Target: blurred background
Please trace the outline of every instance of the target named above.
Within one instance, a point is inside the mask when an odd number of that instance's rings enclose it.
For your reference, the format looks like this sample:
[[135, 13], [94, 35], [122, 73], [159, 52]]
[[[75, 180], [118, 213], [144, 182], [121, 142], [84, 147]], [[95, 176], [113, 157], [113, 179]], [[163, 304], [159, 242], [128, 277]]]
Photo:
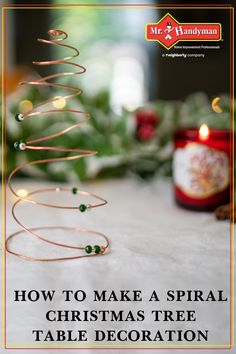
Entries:
[[[68, 83], [80, 88], [84, 91], [83, 95], [67, 101], [59, 102], [59, 108], [82, 109], [92, 114], [92, 119], [81, 128], [55, 140], [51, 144], [65, 147], [98, 150], [97, 156], [71, 162], [70, 167], [65, 163], [44, 164], [24, 170], [23, 175], [60, 181], [73, 180], [90, 180], [96, 178], [118, 177], [127, 175], [135, 175], [145, 179], [157, 175], [172, 176], [173, 136], [174, 131], [182, 127], [199, 127], [203, 122], [214, 128], [230, 128], [229, 105], [230, 75], [229, 10], [197, 9], [173, 9], [168, 12], [180, 22], [221, 22], [223, 30], [221, 42], [193, 42], [197, 44], [219, 45], [221, 49], [190, 50], [185, 52], [191, 53], [205, 53], [205, 58], [163, 58], [161, 54], [167, 51], [157, 43], [144, 41], [145, 24], [149, 22], [156, 22], [169, 11], [156, 8], [157, 1], [143, 0], [134, 3], [150, 4], [148, 7], [67, 7], [16, 9], [12, 8], [6, 11], [6, 39], [7, 115], [6, 119], [7, 133], [7, 174], [20, 163], [51, 156], [48, 152], [17, 152], [13, 147], [14, 142], [23, 139], [28, 140], [58, 131], [78, 121], [78, 116], [71, 114], [58, 114], [27, 121], [22, 124], [17, 123], [14, 118], [16, 114], [25, 111], [49, 98], [66, 95], [67, 91], [30, 86], [18, 87], [19, 81], [28, 80], [55, 73], [63, 67], [51, 66], [40, 68], [32, 65], [32, 60], [48, 60], [67, 55], [64, 50], [38, 43], [37, 38], [48, 38], [47, 31], [52, 28], [61, 29], [67, 32], [69, 37], [66, 43], [76, 47], [80, 50], [80, 55], [75, 61], [86, 67], [87, 71], [82, 75], [56, 80], [61, 83]], [[220, 96], [222, 110], [220, 114], [213, 110], [211, 104], [212, 98]], [[185, 51], [172, 48], [168, 53], [180, 53]], [[55, 5], [60, 4], [59, 0], [46, 1]], [[100, 3], [93, 0], [93, 4]], [[185, 45], [192, 44], [185, 41]]]

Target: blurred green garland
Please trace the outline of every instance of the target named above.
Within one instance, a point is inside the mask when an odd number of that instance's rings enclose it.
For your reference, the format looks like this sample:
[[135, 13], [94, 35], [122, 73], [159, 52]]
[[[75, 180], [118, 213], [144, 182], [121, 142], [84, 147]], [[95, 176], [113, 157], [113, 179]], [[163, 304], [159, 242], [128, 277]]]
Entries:
[[[137, 121], [136, 113], [123, 109], [120, 115], [115, 114], [110, 107], [110, 98], [108, 92], [101, 92], [95, 97], [89, 97], [85, 94], [67, 102], [67, 108], [84, 110], [92, 114], [92, 119], [86, 124], [77, 130], [55, 139], [51, 142], [56, 145], [74, 148], [97, 150], [99, 154], [95, 156], [77, 160], [73, 162], [38, 165], [24, 170], [24, 176], [36, 176], [58, 181], [83, 180], [98, 178], [123, 176], [128, 173], [136, 174], [144, 178], [151, 176], [156, 173], [170, 177], [172, 171], [173, 139], [173, 132], [182, 127], [198, 127], [203, 123], [210, 125], [208, 127], [230, 129], [230, 101], [228, 95], [222, 95], [220, 102], [223, 113], [217, 113], [212, 110], [209, 98], [204, 93], [196, 93], [189, 96], [184, 102], [178, 101], [163, 101], [159, 100], [142, 106], [142, 112], [145, 117], [145, 110], [151, 110], [157, 115], [158, 121], [153, 128], [152, 136], [147, 139], [137, 139]], [[14, 150], [13, 143], [21, 139], [28, 140], [37, 137], [56, 132], [78, 121], [79, 117], [75, 115], [62, 113], [49, 116], [42, 116], [19, 123], [14, 118], [19, 111], [19, 101], [25, 99], [29, 100], [35, 105], [49, 98], [49, 91], [32, 87], [28, 87], [17, 91], [7, 97], [6, 137], [7, 141], [6, 151], [7, 165], [7, 175], [16, 166], [23, 162], [49, 157], [53, 152], [41, 151], [37, 152], [28, 150], [23, 152]]]

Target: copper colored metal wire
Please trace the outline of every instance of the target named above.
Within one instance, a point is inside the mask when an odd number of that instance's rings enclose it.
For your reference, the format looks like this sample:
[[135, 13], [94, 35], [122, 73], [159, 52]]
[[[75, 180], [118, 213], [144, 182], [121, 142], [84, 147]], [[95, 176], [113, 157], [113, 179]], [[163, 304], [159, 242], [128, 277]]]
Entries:
[[[57, 46], [72, 50], [73, 55], [55, 60], [47, 61], [35, 61], [32, 63], [39, 66], [54, 65], [70, 65], [79, 69], [77, 72], [68, 71], [47, 76], [34, 81], [21, 82], [20, 85], [30, 85], [56, 87], [72, 91], [72, 93], [67, 95], [53, 98], [36, 105], [31, 109], [21, 115], [21, 120], [32, 119], [39, 115], [51, 113], [73, 113], [85, 116], [77, 123], [61, 131], [22, 143], [20, 150], [39, 150], [54, 151], [64, 153], [71, 153], [71, 156], [57, 157], [53, 157], [31, 161], [16, 167], [10, 174], [8, 180], [8, 185], [11, 192], [17, 199], [12, 208], [12, 215], [14, 219], [20, 226], [23, 230], [16, 232], [8, 237], [6, 241], [6, 248], [8, 252], [16, 256], [25, 260], [47, 262], [76, 259], [80, 258], [97, 256], [105, 254], [108, 250], [109, 246], [109, 239], [103, 234], [98, 232], [76, 227], [50, 226], [32, 228], [23, 224], [16, 215], [16, 208], [20, 203], [25, 202], [46, 207], [64, 209], [74, 209], [79, 210], [79, 206], [69, 205], [64, 205], [45, 203], [34, 198], [38, 194], [49, 192], [62, 192], [71, 193], [71, 188], [50, 188], [38, 189], [31, 192], [25, 197], [20, 197], [17, 193], [12, 184], [12, 180], [19, 171], [29, 166], [40, 164], [74, 160], [94, 155], [98, 152], [91, 150], [75, 149], [63, 147], [49, 146], [40, 145], [39, 143], [59, 137], [79, 127], [91, 118], [90, 114], [83, 111], [71, 109], [42, 109], [47, 105], [62, 98], [66, 100], [80, 95], [84, 92], [80, 89], [69, 85], [49, 82], [47, 81], [64, 76], [78, 75], [82, 74], [87, 70], [81, 65], [69, 61], [78, 56], [80, 51], [70, 45], [59, 43], [68, 37], [64, 31], [58, 30], [51, 30], [47, 32], [53, 39], [48, 40], [44, 39], [37, 39], [42, 43]], [[17, 237], [25, 233], [32, 235], [41, 241], [48, 243], [52, 245], [70, 249], [80, 250], [80, 254], [74, 256], [70, 256], [47, 258], [39, 258], [25, 255], [19, 252], [13, 251], [10, 247], [11, 242]], [[103, 240], [103, 245], [99, 246], [101, 252], [89, 254], [85, 253], [86, 246], [75, 246], [63, 243], [53, 241], [40, 235], [40, 230], [62, 230], [71, 231], [84, 234], [89, 234]], [[106, 200], [92, 193], [83, 191], [78, 189], [76, 193], [95, 199], [97, 202], [93, 204], [87, 204], [85, 209], [91, 209], [108, 204]]]

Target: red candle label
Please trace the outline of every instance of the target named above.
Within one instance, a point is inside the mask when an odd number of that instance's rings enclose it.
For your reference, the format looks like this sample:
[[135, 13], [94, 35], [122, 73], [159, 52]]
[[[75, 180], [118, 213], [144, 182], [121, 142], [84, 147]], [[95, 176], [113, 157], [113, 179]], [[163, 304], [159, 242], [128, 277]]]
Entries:
[[221, 191], [227, 188], [229, 184], [229, 157], [224, 151], [220, 151], [202, 144], [196, 143], [189, 143], [183, 148], [177, 148], [174, 154], [174, 179], [175, 185], [181, 189], [187, 196], [198, 198], [205, 198]]

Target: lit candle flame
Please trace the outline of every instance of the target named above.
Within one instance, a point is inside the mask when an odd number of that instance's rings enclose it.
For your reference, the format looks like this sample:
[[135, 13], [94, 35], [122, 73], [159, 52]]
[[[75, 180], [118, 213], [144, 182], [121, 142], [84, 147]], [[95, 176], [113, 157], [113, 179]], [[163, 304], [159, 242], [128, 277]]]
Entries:
[[205, 140], [208, 139], [209, 135], [209, 129], [207, 125], [206, 124], [202, 124], [199, 129], [199, 137], [201, 140]]

